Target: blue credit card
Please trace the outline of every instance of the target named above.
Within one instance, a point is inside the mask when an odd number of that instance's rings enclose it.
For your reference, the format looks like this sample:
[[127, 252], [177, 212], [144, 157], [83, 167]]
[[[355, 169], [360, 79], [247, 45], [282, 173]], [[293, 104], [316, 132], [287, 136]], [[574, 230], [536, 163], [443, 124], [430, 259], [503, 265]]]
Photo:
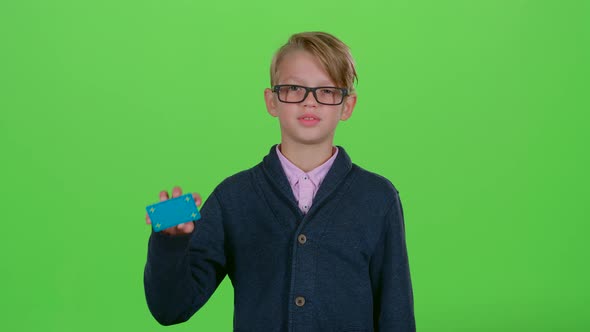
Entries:
[[178, 197], [147, 206], [146, 210], [151, 220], [152, 227], [155, 232], [158, 232], [164, 229], [186, 222], [200, 219], [200, 215], [193, 197], [191, 193], [189, 193]]

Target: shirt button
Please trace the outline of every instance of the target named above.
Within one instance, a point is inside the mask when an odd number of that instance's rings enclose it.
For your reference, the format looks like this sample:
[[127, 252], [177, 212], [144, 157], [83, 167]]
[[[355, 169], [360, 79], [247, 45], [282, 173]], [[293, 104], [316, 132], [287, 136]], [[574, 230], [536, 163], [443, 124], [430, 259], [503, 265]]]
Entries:
[[304, 234], [300, 234], [298, 237], [298, 242], [301, 244], [305, 244], [307, 240], [305, 235]]
[[305, 298], [301, 296], [297, 296], [295, 300], [295, 304], [300, 307], [304, 306], [305, 302]]
[[303, 179], [306, 180], [308, 179], [306, 175]]

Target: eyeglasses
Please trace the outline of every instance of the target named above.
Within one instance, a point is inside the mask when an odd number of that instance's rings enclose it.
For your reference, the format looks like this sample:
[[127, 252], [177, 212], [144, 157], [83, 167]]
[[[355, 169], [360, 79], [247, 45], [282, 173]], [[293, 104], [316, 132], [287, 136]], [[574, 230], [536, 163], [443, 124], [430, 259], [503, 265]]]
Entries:
[[298, 85], [275, 85], [272, 92], [277, 93], [279, 101], [286, 103], [299, 103], [305, 101], [310, 91], [318, 103], [325, 105], [338, 105], [342, 103], [344, 99], [344, 97], [348, 95], [348, 90], [344, 88], [330, 87], [319, 87], [311, 88]]

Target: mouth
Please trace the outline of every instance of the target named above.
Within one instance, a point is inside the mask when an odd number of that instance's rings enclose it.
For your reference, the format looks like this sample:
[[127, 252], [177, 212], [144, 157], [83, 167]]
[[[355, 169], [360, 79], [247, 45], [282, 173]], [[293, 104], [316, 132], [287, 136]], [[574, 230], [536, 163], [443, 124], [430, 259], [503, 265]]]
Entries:
[[319, 123], [320, 119], [317, 117], [312, 115], [306, 114], [305, 115], [298, 117], [298, 119], [299, 123], [307, 127], [313, 126]]
[[299, 120], [315, 120], [319, 121], [321, 119], [315, 115], [311, 113], [305, 113], [298, 117]]

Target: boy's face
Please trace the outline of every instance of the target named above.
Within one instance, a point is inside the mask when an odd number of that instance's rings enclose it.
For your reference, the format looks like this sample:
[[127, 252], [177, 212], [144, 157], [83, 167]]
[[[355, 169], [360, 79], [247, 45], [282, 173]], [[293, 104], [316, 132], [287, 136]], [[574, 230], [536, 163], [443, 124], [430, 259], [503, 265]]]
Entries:
[[[344, 102], [339, 105], [329, 105], [319, 104], [310, 91], [305, 100], [299, 103], [284, 103], [279, 100], [277, 94], [266, 88], [265, 93], [265, 100], [268, 113], [274, 117], [278, 117], [281, 129], [282, 142], [302, 144], [327, 144], [332, 145], [335, 130], [340, 120], [347, 120], [351, 115], [356, 102], [356, 95], [351, 95], [344, 98]], [[309, 53], [305, 51], [293, 51], [285, 56], [279, 66], [277, 84], [291, 84], [309, 87], [335, 87], [335, 84], [321, 66], [319, 62]], [[310, 117], [314, 120], [305, 119]]]

